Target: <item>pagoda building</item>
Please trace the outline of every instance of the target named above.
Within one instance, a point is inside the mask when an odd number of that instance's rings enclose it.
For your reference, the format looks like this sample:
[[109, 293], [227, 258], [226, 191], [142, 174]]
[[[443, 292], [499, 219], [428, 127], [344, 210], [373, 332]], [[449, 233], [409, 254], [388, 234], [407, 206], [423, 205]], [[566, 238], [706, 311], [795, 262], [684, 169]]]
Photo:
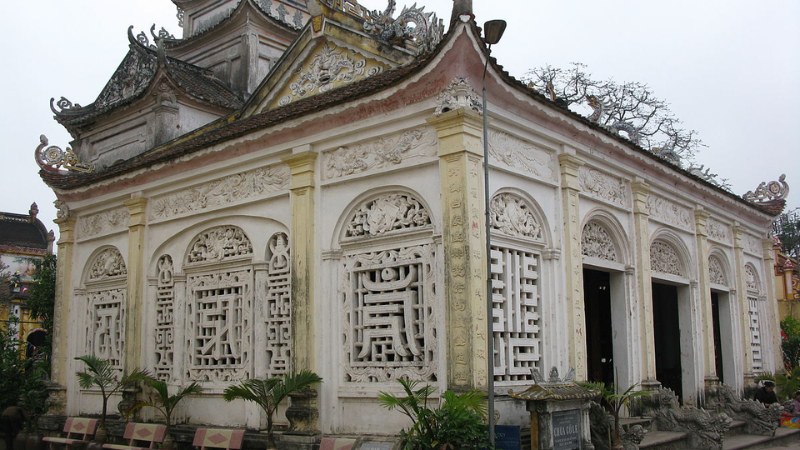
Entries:
[[[757, 375], [782, 368], [769, 226], [788, 189], [785, 184], [742, 198], [644, 149], [624, 135], [565, 108], [512, 77], [493, 59], [467, 0], [456, 0], [449, 24], [418, 6], [371, 12], [353, 0], [175, 0], [184, 30], [180, 38], [152, 28], [149, 35], [129, 29], [130, 49], [96, 100], [85, 107], [63, 99], [51, 102], [56, 118], [75, 139], [65, 151], [43, 138], [36, 152], [42, 177], [58, 196], [58, 287], [52, 377], [62, 396], [65, 415], [99, 412], [101, 395], [78, 387], [76, 357], [90, 353], [109, 360], [120, 373], [144, 367], [173, 387], [200, 382], [203, 394], [186, 399], [180, 414], [191, 423], [262, 429], [265, 418], [257, 406], [227, 404], [219, 393], [238, 381], [310, 368], [322, 377], [307, 430], [331, 434], [395, 434], [407, 425], [403, 416], [380, 406], [380, 391], [400, 393], [400, 377], [434, 386], [436, 393], [494, 386], [500, 424], [527, 425], [525, 406], [507, 394], [532, 384], [536, 373], [574, 369], [576, 379], [672, 389], [685, 405], [702, 405], [707, 392], [722, 382], [741, 392]], [[484, 183], [484, 143], [488, 151], [488, 188]], [[487, 142], [483, 142], [483, 113], [488, 113]], [[485, 85], [488, 105], [485, 112], [479, 93]]]

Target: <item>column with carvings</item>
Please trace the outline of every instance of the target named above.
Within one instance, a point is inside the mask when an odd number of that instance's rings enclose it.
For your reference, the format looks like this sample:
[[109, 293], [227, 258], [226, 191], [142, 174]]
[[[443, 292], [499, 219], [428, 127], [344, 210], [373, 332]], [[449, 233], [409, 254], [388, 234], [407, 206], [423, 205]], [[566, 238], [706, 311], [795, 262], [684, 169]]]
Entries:
[[642, 365], [642, 387], [647, 388], [656, 388], [661, 385], [656, 378], [655, 346], [651, 272], [650, 255], [650, 241], [648, 201], [650, 194], [650, 186], [641, 179], [635, 179], [632, 184], [634, 223], [634, 256], [637, 268], [636, 287], [637, 299], [639, 303], [639, 312]]
[[734, 241], [734, 286], [739, 303], [741, 334], [742, 333], [744, 385], [747, 386], [753, 383], [755, 376], [753, 372], [753, 361], [748, 300], [747, 296], [746, 277], [744, 270], [745, 266], [744, 247], [745, 232], [738, 223], [734, 223], [733, 229]]
[[[315, 242], [315, 187], [317, 155], [309, 144], [293, 149], [292, 155], [283, 160], [289, 166], [291, 175], [290, 188], [290, 197], [292, 220], [290, 228], [291, 267], [292, 279], [291, 287], [292, 309], [292, 370], [296, 372], [303, 370], [317, 371], [315, 338], [314, 289], [316, 255]], [[293, 396], [287, 415], [290, 421], [290, 433], [298, 435], [318, 435], [318, 408], [316, 391], [310, 391], [299, 396]]]
[[140, 197], [132, 197], [123, 204], [128, 208], [129, 216], [127, 278], [128, 291], [126, 308], [124, 346], [125, 351], [124, 362], [125, 371], [129, 371], [135, 368], [144, 366], [141, 353], [142, 327], [145, 307], [144, 290], [145, 275], [144, 258], [147, 199]]
[[70, 360], [68, 350], [69, 343], [76, 336], [70, 336], [71, 312], [73, 285], [73, 262], [75, 247], [75, 217], [70, 217], [67, 207], [63, 202], [57, 201], [58, 215], [54, 222], [59, 226], [59, 239], [57, 243], [57, 254], [58, 262], [56, 270], [57, 282], [54, 303], [54, 317], [52, 334], [51, 379], [53, 383], [51, 394], [54, 398], [49, 413], [56, 414], [64, 414], [66, 406], [66, 387]]
[[770, 364], [765, 370], [773, 372], [783, 368], [783, 359], [781, 349], [780, 314], [779, 307], [776, 297], [775, 277], [774, 273], [775, 259], [775, 254], [773, 248], [773, 241], [769, 237], [761, 240], [762, 247], [764, 280], [762, 284], [764, 287], [763, 297], [759, 299], [767, 316], [768, 320], [766, 326], [761, 329], [768, 332], [769, 339], [764, 346], [771, 358]]
[[456, 390], [485, 387], [488, 382], [487, 354], [486, 289], [487, 285], [483, 171], [482, 166], [482, 119], [477, 113], [465, 108], [458, 108], [429, 119], [429, 123], [437, 130], [439, 141], [439, 161], [443, 211], [443, 231], [445, 274], [444, 292], [447, 314], [447, 378], [448, 388]]
[[707, 225], [710, 214], [699, 206], [694, 210], [695, 224], [695, 240], [697, 255], [698, 285], [698, 295], [700, 319], [702, 326], [702, 343], [704, 370], [704, 381], [706, 390], [713, 388], [720, 382], [716, 373], [713, 318], [708, 259], [708, 240]]
[[578, 177], [580, 168], [585, 163], [573, 154], [563, 153], [559, 155], [560, 177], [562, 196], [562, 213], [564, 230], [563, 235], [563, 250], [564, 256], [567, 327], [569, 339], [569, 366], [576, 369], [576, 380], [587, 380], [586, 349], [586, 330], [583, 281], [582, 230], [579, 212], [579, 201], [580, 185]]

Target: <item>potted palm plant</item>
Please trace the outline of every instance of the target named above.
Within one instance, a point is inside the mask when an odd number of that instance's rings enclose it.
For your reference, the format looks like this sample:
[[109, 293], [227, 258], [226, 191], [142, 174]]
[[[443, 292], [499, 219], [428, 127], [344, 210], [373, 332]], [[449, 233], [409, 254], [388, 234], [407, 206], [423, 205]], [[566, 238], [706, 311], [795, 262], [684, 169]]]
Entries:
[[263, 379], [248, 379], [236, 385], [232, 385], [225, 389], [223, 396], [227, 402], [237, 399], [253, 402], [260, 406], [266, 414], [267, 424], [267, 450], [276, 449], [273, 431], [273, 416], [279, 405], [285, 398], [291, 394], [303, 391], [322, 381], [321, 377], [312, 371], [305, 370], [292, 374], [287, 374], [282, 377], [275, 377]]
[[85, 366], [85, 370], [76, 372], [80, 386], [84, 389], [88, 389], [96, 386], [100, 391], [102, 398], [102, 403], [101, 418], [95, 436], [95, 441], [99, 443], [105, 442], [107, 438], [106, 424], [107, 412], [107, 406], [109, 398], [120, 391], [124, 387], [129, 386], [147, 376], [147, 370], [136, 369], [129, 374], [124, 373], [120, 376], [109, 360], [97, 357], [93, 355], [85, 355], [74, 358], [83, 362]]
[[173, 413], [180, 402], [189, 395], [199, 394], [203, 389], [196, 381], [186, 386], [178, 389], [174, 394], [170, 395], [168, 386], [166, 382], [146, 375], [143, 380], [145, 385], [151, 389], [148, 398], [140, 405], [154, 408], [162, 416], [165, 421], [166, 429], [164, 441], [161, 446], [161, 450], [174, 448], [174, 441], [171, 435], [171, 428], [173, 425]]

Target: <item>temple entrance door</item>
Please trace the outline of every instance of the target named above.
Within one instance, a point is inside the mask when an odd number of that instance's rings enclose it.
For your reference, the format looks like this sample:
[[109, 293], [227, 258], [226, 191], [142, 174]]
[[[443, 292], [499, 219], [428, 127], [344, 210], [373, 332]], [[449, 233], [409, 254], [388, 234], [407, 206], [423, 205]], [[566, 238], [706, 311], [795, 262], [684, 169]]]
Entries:
[[611, 282], [609, 273], [597, 270], [583, 269], [584, 289], [584, 303], [586, 323], [587, 367], [587, 375], [588, 381], [602, 382], [611, 388], [614, 384], [613, 341], [611, 309]]
[[663, 387], [673, 390], [679, 399], [682, 399], [682, 380], [680, 326], [678, 302], [678, 288], [672, 285], [662, 284], [653, 282], [652, 286], [654, 337], [655, 343], [656, 377]]
[[715, 355], [715, 366], [716, 374], [719, 379], [720, 384], [724, 383], [723, 354], [720, 321], [720, 308], [719, 295], [715, 292], [711, 291], [713, 330], [713, 335]]

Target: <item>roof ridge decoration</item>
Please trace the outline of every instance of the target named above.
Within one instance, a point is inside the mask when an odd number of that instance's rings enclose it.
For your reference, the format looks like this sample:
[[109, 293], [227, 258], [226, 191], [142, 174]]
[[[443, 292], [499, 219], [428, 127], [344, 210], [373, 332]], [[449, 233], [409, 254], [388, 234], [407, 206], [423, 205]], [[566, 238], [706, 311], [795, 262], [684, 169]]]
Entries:
[[48, 146], [49, 142], [47, 137], [43, 133], [40, 137], [40, 144], [36, 147], [35, 154], [35, 160], [41, 169], [48, 172], [58, 174], [64, 174], [68, 172], [91, 172], [95, 169], [92, 164], [85, 164], [80, 162], [77, 156], [70, 147], [66, 147], [66, 152], [57, 146]]
[[[365, 20], [363, 26], [364, 31], [381, 41], [388, 44], [402, 47], [409, 43], [416, 49], [418, 55], [426, 54], [432, 52], [442, 39], [444, 27], [442, 20], [437, 18], [435, 12], [424, 12], [424, 6], [418, 8], [415, 2], [410, 8], [405, 5], [397, 18], [392, 17], [396, 4], [395, 0], [388, 0], [387, 8], [382, 12], [373, 10]], [[413, 27], [408, 26], [413, 23]]]
[[741, 197], [746, 201], [761, 206], [770, 213], [777, 215], [783, 211], [789, 191], [789, 187], [785, 180], [786, 174], [781, 174], [778, 181], [761, 182], [754, 191], [749, 191]]

